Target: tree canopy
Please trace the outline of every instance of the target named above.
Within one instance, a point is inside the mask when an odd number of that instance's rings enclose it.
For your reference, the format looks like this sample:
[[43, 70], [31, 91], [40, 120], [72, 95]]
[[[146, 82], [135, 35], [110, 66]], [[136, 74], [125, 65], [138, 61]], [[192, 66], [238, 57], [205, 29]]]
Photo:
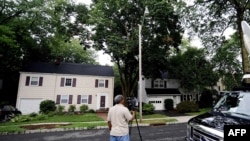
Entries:
[[197, 100], [195, 95], [200, 95], [204, 88], [210, 87], [211, 88], [215, 85], [219, 78], [216, 72], [213, 70], [214, 68], [213, 66], [206, 57], [206, 53], [205, 49], [199, 49], [186, 44], [187, 46], [184, 45], [182, 49], [181, 48], [182, 51], [171, 57], [168, 63], [168, 73], [170, 78], [172, 78], [180, 80], [181, 87], [186, 93], [190, 93], [193, 94], [193, 100]]
[[[139, 51], [138, 34], [139, 30], [138, 25], [142, 24], [142, 71], [144, 76], [156, 77], [160, 70], [165, 70], [163, 63], [166, 61], [166, 57], [170, 48], [174, 48], [177, 49], [179, 44], [180, 44], [183, 30], [180, 25], [179, 18], [175, 10], [175, 6], [178, 3], [174, 1], [144, 0], [133, 0], [129, 1], [113, 0], [99, 0], [92, 3], [91, 8], [91, 17], [90, 22], [93, 26], [94, 33], [91, 38], [94, 42], [94, 47], [99, 50], [103, 50], [111, 56], [113, 62], [116, 63], [119, 71], [120, 80], [123, 94], [126, 96], [132, 96], [138, 81], [138, 56]], [[148, 15], [143, 14], [147, 6], [149, 11]]]
[[184, 25], [191, 30], [198, 34], [201, 39], [203, 43], [204, 47], [210, 50], [212, 56], [215, 51], [215, 49], [221, 47], [222, 43], [225, 39], [224, 35], [224, 31], [230, 27], [236, 30], [239, 34], [238, 40], [240, 40], [243, 71], [245, 73], [249, 72], [250, 66], [248, 58], [248, 54], [244, 45], [243, 40], [243, 36], [241, 24], [242, 21], [245, 20], [248, 22], [250, 22], [249, 14], [250, 2], [249, 0], [239, 0], [241, 1], [233, 0], [195, 0], [193, 4], [190, 5], [183, 9], [183, 21], [185, 21]]
[[[87, 35], [89, 34], [86, 25], [89, 9], [84, 5], [77, 5], [69, 0], [28, 0], [0, 0], [0, 67], [0, 80], [4, 80], [4, 84], [2, 89], [0, 89], [1, 96], [1, 100], [9, 99], [10, 97], [14, 102], [18, 84], [18, 73], [22, 66], [32, 61], [54, 62], [57, 57], [63, 57], [64, 61], [83, 63], [91, 63], [96, 64], [95, 57], [96, 56], [94, 51], [86, 48], [88, 41]], [[72, 39], [77, 37], [79, 40]]]
[[231, 36], [230, 39], [229, 39], [224, 42], [223, 41], [222, 47], [216, 49], [216, 52], [211, 61], [214, 65], [214, 71], [218, 72], [219, 75], [222, 80], [222, 81], [226, 88], [226, 90], [231, 90], [235, 87], [237, 87], [241, 85], [240, 81], [241, 81], [242, 76], [243, 72], [242, 67], [240, 60], [240, 42], [238, 39], [238, 32], [237, 32]]

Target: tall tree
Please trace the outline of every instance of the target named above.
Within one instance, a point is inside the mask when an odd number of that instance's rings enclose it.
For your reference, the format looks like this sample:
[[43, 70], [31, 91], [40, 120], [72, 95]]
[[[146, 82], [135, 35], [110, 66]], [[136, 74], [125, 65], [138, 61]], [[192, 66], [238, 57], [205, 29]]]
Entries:
[[[30, 61], [38, 60], [47, 62], [52, 61], [57, 57], [58, 57], [54, 50], [61, 52], [70, 53], [64, 50], [71, 45], [62, 43], [70, 41], [77, 31], [81, 29], [81, 33], [85, 33], [85, 27], [84, 26], [86, 18], [85, 14], [88, 15], [88, 10], [86, 6], [82, 5], [76, 5], [69, 0], [28, 0], [0, 0], [0, 67], [0, 78], [3, 82], [3, 88], [0, 92], [0, 100], [10, 99], [15, 102], [18, 84], [18, 72], [23, 65]], [[75, 50], [75, 61], [84, 62], [91, 62], [94, 61], [90, 58], [78, 53], [85, 53], [89, 52], [84, 50], [82, 46], [83, 51]], [[77, 36], [84, 40], [86, 33], [82, 36]], [[81, 24], [78, 24], [80, 20]], [[62, 47], [66, 45], [66, 48]], [[85, 59], [91, 59], [89, 60], [83, 60]]]
[[175, 55], [171, 56], [168, 63], [168, 69], [169, 77], [172, 78], [180, 80], [181, 88], [187, 93], [191, 94], [192, 96], [191, 100], [198, 100], [201, 93], [206, 87], [211, 87], [215, 85], [218, 80], [218, 76], [216, 72], [212, 70], [214, 69], [214, 67], [209, 61], [206, 57], [206, 53], [205, 49], [199, 49], [191, 46], [187, 44], [189, 46], [181, 46], [183, 47], [180, 52]]
[[80, 43], [80, 41], [81, 40], [73, 38], [69, 40], [71, 41], [66, 42], [62, 39], [59, 37], [54, 37], [54, 40], [50, 42], [51, 44], [51, 56], [54, 56], [56, 60], [58, 58], [62, 59], [62, 61], [67, 62], [77, 63], [94, 64], [99, 64], [95, 61], [97, 56], [94, 49], [83, 49], [83, 47]]
[[218, 72], [223, 83], [226, 87], [226, 90], [231, 90], [235, 87], [237, 87], [241, 85], [240, 80], [241, 82], [242, 75], [243, 73], [242, 68], [239, 57], [240, 55], [240, 42], [238, 39], [238, 32], [236, 32], [236, 33], [232, 35], [230, 39], [226, 40], [220, 48], [216, 49], [216, 52], [212, 59], [213, 64], [215, 65], [215, 69], [214, 70]]
[[[93, 26], [94, 33], [92, 37], [94, 43], [94, 47], [99, 50], [102, 50], [111, 56], [113, 62], [117, 65], [119, 73], [123, 96], [133, 96], [133, 93], [137, 85], [139, 72], [138, 69], [138, 56], [139, 52], [138, 33], [138, 24], [142, 24], [142, 72], [145, 77], [156, 77], [155, 71], [158, 75], [160, 69], [164, 70], [162, 63], [164, 63], [166, 59], [167, 53], [170, 48], [177, 48], [181, 40], [182, 29], [181, 29], [178, 16], [175, 11], [175, 6], [178, 3], [174, 1], [144, 0], [93, 0], [93, 3], [91, 7], [91, 18], [90, 22]], [[145, 15], [144, 11], [147, 6], [150, 14]]]
[[223, 34], [226, 29], [230, 27], [236, 30], [239, 34], [238, 40], [240, 40], [241, 48], [242, 61], [243, 71], [245, 73], [250, 71], [250, 66], [248, 58], [248, 54], [244, 45], [243, 40], [243, 36], [241, 24], [243, 20], [250, 22], [249, 14], [250, 2], [249, 0], [195, 0], [193, 4], [185, 8], [185, 14], [184, 18], [186, 22], [185, 23], [188, 27], [192, 27], [194, 31], [198, 33], [198, 36], [202, 39], [203, 45], [207, 48], [209, 48], [211, 52], [215, 50], [212, 49], [221, 47], [222, 43], [224, 40]]

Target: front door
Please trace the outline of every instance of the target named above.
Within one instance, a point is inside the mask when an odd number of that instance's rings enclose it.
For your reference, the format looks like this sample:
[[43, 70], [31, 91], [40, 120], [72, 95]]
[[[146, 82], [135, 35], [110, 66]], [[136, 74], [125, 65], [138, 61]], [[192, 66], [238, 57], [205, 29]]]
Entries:
[[105, 98], [106, 100], [105, 96], [101, 96], [100, 99], [100, 108], [105, 108]]

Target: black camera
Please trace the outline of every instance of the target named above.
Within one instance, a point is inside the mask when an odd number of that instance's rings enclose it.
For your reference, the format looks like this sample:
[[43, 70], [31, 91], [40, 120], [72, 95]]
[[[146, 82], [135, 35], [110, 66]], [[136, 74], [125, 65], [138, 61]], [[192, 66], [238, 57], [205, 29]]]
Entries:
[[133, 110], [133, 111], [137, 110], [138, 106], [138, 100], [134, 97], [127, 97], [127, 106], [129, 110]]

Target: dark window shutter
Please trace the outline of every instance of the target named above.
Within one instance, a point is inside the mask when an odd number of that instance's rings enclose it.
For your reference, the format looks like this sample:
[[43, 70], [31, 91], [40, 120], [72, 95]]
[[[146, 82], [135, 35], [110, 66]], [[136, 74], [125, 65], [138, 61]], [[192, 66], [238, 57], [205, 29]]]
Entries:
[[30, 76], [26, 76], [26, 79], [25, 86], [29, 86], [30, 80]]
[[56, 104], [60, 104], [61, 95], [57, 95], [56, 100]]
[[108, 80], [105, 80], [105, 88], [108, 88]]
[[98, 85], [98, 79], [96, 79], [95, 82], [95, 86], [97, 89]]
[[73, 78], [73, 85], [71, 86], [76, 87], [76, 78]]
[[43, 84], [43, 77], [40, 77], [39, 80], [39, 86], [42, 86]]
[[154, 80], [151, 80], [151, 88], [154, 88]]
[[69, 95], [69, 103], [67, 104], [72, 104], [73, 95]]
[[60, 86], [63, 87], [64, 85], [65, 78], [61, 78], [61, 82]]
[[92, 95], [89, 95], [88, 98], [88, 104], [91, 104], [92, 102]]
[[81, 95], [78, 95], [77, 98], [77, 104], [81, 104]]
[[167, 81], [164, 81], [164, 88], [167, 88]]

